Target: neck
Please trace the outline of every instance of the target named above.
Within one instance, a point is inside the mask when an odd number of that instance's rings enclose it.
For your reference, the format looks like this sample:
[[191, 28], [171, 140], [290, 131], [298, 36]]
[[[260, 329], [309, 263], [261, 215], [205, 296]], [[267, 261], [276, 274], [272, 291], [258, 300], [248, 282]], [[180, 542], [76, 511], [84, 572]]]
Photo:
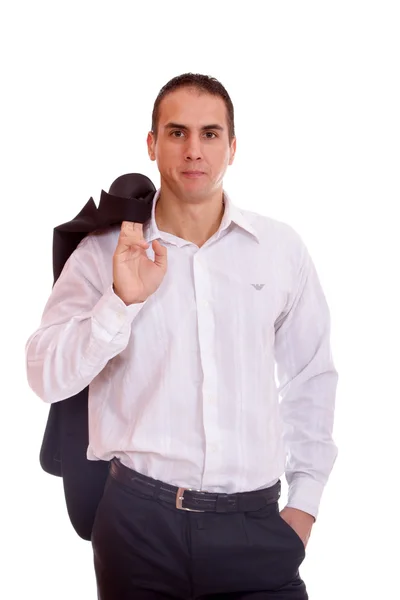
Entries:
[[180, 198], [167, 189], [161, 187], [160, 194], [155, 207], [155, 217], [158, 229], [164, 232], [170, 233], [180, 238], [191, 242], [200, 247], [218, 230], [223, 216], [225, 207], [223, 197], [223, 190], [221, 189], [211, 196], [206, 198], [200, 199]]

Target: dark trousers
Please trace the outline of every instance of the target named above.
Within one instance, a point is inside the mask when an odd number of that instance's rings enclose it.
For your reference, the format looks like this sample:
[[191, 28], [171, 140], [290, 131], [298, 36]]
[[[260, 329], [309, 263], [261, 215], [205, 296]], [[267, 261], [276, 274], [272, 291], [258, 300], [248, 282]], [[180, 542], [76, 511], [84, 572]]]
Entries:
[[165, 599], [254, 600], [308, 600], [305, 584], [299, 576], [299, 567], [305, 557], [305, 549], [302, 541], [291, 527], [280, 517], [278, 501], [255, 511], [227, 513], [186, 512], [165, 501], [148, 497], [109, 475], [103, 496], [97, 511], [92, 536], [95, 570], [99, 600]]

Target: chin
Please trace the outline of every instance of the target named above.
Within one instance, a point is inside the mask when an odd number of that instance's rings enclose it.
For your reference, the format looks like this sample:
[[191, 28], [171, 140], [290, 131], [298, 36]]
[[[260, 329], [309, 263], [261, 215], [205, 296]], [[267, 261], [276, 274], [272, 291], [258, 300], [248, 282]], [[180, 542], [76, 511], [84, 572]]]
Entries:
[[209, 182], [201, 182], [195, 179], [191, 180], [184, 180], [180, 179], [177, 181], [175, 180], [172, 185], [169, 185], [170, 189], [174, 191], [174, 193], [178, 195], [182, 195], [186, 197], [196, 199], [200, 199], [207, 196], [212, 193], [212, 187], [210, 187]]
[[187, 186], [183, 186], [183, 191], [184, 193], [193, 197], [202, 197], [207, 195], [211, 193], [211, 191], [208, 186], [201, 186], [189, 185]]

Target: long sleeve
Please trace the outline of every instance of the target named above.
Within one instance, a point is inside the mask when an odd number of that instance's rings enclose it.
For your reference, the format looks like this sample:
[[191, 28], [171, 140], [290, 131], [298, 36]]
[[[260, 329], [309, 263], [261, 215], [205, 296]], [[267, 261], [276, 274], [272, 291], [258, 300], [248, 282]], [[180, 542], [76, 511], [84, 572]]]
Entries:
[[300, 258], [295, 290], [289, 299], [288, 308], [280, 318], [275, 331], [275, 357], [279, 387], [281, 416], [284, 424], [284, 437], [286, 452], [286, 465], [285, 474], [289, 488], [288, 501], [287, 505], [308, 512], [316, 518], [323, 490], [337, 457], [337, 448], [332, 437], [336, 391], [338, 379], [338, 375], [332, 359], [330, 343], [330, 313], [314, 264], [305, 246], [301, 243], [299, 254]]
[[39, 328], [28, 339], [25, 350], [27, 375], [29, 386], [44, 402], [53, 403], [73, 396], [89, 385], [111, 359], [122, 351], [129, 342], [132, 322], [145, 303], [128, 306], [115, 294], [112, 288], [112, 282], [104, 288], [104, 279], [99, 270], [104, 261], [95, 245], [98, 241], [93, 237], [88, 235], [80, 244], [67, 261], [61, 274], [55, 283], [44, 310]]

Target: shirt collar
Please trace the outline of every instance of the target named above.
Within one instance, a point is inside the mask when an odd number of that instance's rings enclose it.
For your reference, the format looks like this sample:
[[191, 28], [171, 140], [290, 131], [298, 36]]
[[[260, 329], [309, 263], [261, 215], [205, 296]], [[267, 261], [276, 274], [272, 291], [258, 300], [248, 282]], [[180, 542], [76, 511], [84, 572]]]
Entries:
[[[218, 236], [233, 223], [245, 230], [255, 237], [259, 243], [259, 237], [256, 231], [249, 221], [238, 207], [234, 205], [226, 191], [224, 189], [223, 194], [225, 205], [225, 210], [219, 228], [217, 232]], [[156, 239], [160, 238], [164, 241], [179, 246], [189, 243], [187, 241], [181, 240], [172, 234], [160, 231], [156, 223], [155, 216], [155, 207], [161, 192], [161, 187], [156, 192], [153, 199], [152, 206], [151, 217], [145, 224], [143, 230], [143, 238], [149, 243]]]

